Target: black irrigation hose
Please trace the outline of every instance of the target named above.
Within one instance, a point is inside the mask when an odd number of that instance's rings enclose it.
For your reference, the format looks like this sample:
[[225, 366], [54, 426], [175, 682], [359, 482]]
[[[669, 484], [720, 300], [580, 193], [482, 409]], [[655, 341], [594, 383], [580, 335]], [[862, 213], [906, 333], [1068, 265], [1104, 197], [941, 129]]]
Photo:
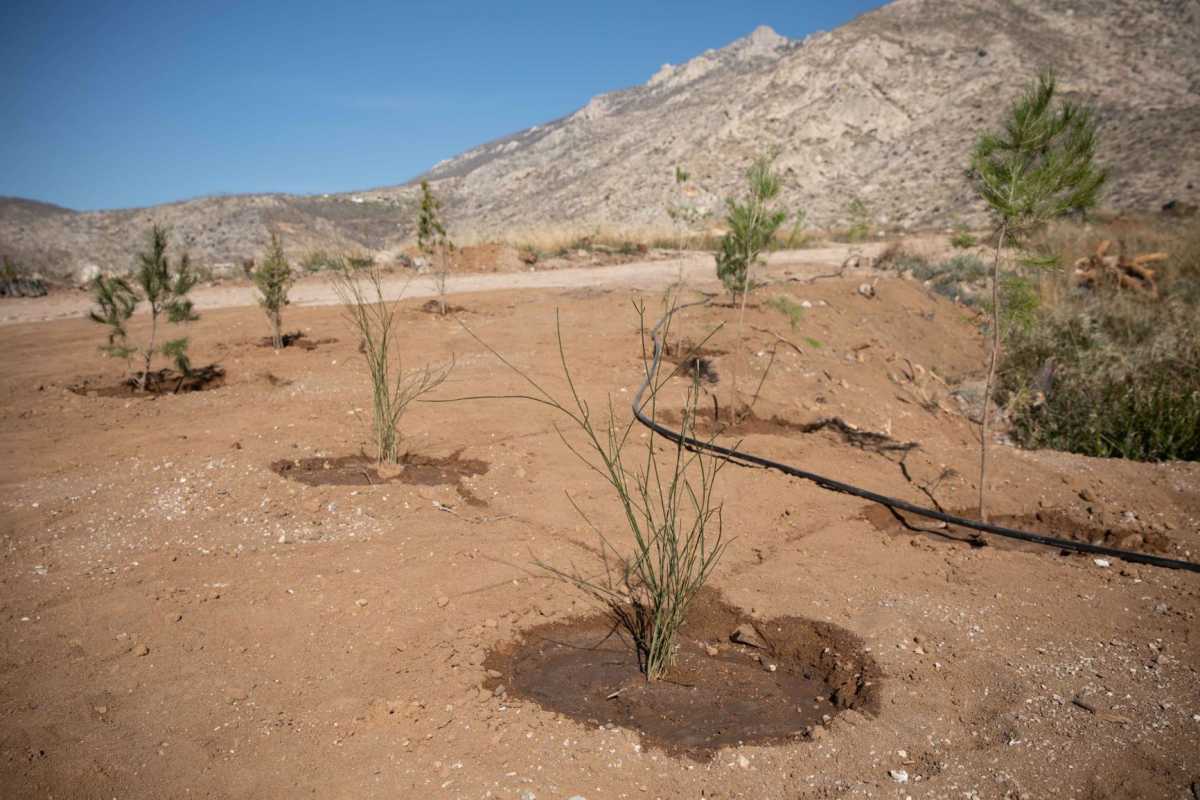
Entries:
[[1172, 569], [1200, 572], [1200, 564], [1039, 534], [976, 521], [920, 506], [749, 453], [702, 441], [670, 429], [647, 417], [643, 411], [643, 396], [658, 372], [662, 354], [661, 327], [678, 311], [690, 306], [706, 304], [707, 300], [670, 309], [652, 329], [653, 355], [651, 366], [633, 399], [632, 410], [637, 420], [652, 431], [676, 443], [681, 443], [690, 449], [708, 452], [729, 460], [776, 470], [791, 476], [810, 481], [827, 490], [859, 497], [885, 506], [962, 527], [1009, 538], [1062, 549], [1120, 558], [1125, 561]]

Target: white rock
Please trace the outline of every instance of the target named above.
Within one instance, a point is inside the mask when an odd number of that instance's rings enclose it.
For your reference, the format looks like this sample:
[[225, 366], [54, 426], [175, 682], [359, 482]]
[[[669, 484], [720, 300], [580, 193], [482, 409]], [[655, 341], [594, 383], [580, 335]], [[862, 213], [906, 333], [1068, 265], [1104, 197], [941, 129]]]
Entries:
[[900, 769], [895, 770], [890, 770], [888, 774], [894, 782], [903, 784], [908, 782], [909, 776], [906, 770]]
[[92, 262], [81, 267], [76, 273], [75, 280], [78, 287], [87, 287], [97, 278], [102, 274], [100, 267]]
[[1107, 568], [1110, 566], [1110, 562], [1107, 559], [1098, 558], [1094, 559], [1094, 564], [1099, 567], [1103, 568]]

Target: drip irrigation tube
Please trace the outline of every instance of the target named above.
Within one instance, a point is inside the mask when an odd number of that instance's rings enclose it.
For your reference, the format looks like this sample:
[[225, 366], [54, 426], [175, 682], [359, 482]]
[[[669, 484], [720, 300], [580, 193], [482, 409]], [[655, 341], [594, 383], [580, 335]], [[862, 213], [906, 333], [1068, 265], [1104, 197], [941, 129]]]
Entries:
[[637, 421], [657, 434], [691, 449], [710, 453], [728, 460], [775, 470], [790, 476], [813, 482], [824, 489], [858, 497], [898, 510], [981, 532], [1056, 548], [1117, 558], [1128, 562], [1200, 573], [1200, 564], [1127, 550], [1038, 534], [960, 517], [884, 495], [750, 453], [700, 440], [663, 426], [645, 414], [643, 397], [659, 370], [662, 353], [661, 329], [675, 313], [687, 307], [706, 304], [705, 300], [671, 308], [656, 324], [651, 332], [653, 351], [651, 366], [633, 399], [632, 409]]

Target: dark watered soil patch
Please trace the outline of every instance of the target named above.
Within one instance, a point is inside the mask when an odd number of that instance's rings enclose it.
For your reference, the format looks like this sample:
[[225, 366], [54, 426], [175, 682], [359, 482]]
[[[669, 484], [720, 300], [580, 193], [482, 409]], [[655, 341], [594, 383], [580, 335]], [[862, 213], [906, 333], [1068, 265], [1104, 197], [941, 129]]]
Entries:
[[[283, 348], [295, 348], [310, 351], [316, 350], [320, 345], [335, 344], [338, 340], [334, 338], [310, 339], [301, 331], [287, 332], [281, 337]], [[271, 337], [263, 337], [257, 341], [258, 347], [273, 348], [274, 344]]]
[[[632, 646], [605, 614], [552, 624], [527, 631], [522, 642], [502, 647], [487, 658], [485, 665], [501, 674], [487, 688], [505, 687], [507, 691], [590, 726], [618, 725], [639, 731], [647, 743], [673, 754], [705, 759], [726, 745], [783, 743], [813, 737], [815, 730], [849, 707], [873, 715], [880, 707], [880, 672], [856, 636], [834, 625], [796, 617], [756, 620], [722, 601], [715, 591], [705, 591], [698, 596], [681, 631], [677, 661], [665, 680], [648, 683], [638, 669], [638, 660]], [[743, 643], [757, 639], [761, 648]]]
[[225, 370], [218, 365], [214, 364], [194, 369], [185, 375], [169, 368], [149, 372], [145, 390], [139, 388], [141, 372], [116, 384], [99, 384], [86, 380], [68, 387], [73, 393], [91, 397], [150, 397], [169, 394], [177, 394], [215, 389], [224, 385]]

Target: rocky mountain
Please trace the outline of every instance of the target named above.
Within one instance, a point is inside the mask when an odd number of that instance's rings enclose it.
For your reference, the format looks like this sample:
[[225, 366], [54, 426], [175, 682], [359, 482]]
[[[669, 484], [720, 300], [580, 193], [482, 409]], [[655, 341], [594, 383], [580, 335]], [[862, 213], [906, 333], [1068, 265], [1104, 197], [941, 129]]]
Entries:
[[[895, 230], [983, 220], [963, 171], [976, 133], [995, 124], [1022, 87], [1042, 69], [1054, 68], [1064, 95], [1096, 106], [1101, 123], [1101, 155], [1113, 174], [1103, 203], [1111, 208], [1153, 210], [1170, 200], [1200, 201], [1200, 0], [897, 0], [832, 31], [790, 41], [765, 26], [723, 48], [706, 52], [681, 65], [664, 65], [646, 84], [598, 96], [572, 115], [475, 148], [432, 168], [426, 176], [445, 199], [453, 227], [462, 234], [491, 237], [547, 226], [578, 229], [668, 227], [671, 208], [718, 223], [724, 198], [740, 190], [741, 174], [758, 153], [773, 153], [786, 181], [782, 200], [790, 209], [804, 209], [813, 227], [846, 225], [855, 201], [877, 227]], [[411, 235], [415, 187], [413, 183], [350, 194], [303, 197], [268, 195], [210, 198], [133, 211], [75, 214], [51, 207], [23, 211], [11, 201], [0, 205], [0, 252], [12, 251], [60, 271], [89, 261], [119, 267], [151, 218], [171, 224], [196, 255], [211, 262], [234, 261], [261, 249], [270, 228], [286, 232], [294, 249], [321, 247], [387, 251]]]

